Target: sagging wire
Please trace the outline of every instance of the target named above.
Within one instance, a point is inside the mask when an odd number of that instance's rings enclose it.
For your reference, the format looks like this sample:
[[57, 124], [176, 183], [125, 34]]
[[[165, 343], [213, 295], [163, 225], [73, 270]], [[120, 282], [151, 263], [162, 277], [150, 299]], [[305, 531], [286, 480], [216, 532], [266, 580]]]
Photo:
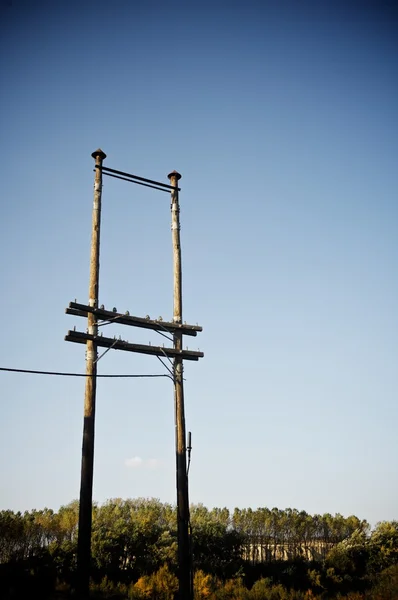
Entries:
[[53, 371], [48, 371], [34, 370], [11, 368], [0, 367], [0, 371], [7, 372], [19, 373], [24, 374], [33, 374], [54, 376], [79, 377], [88, 377], [111, 378], [159, 378], [166, 377], [174, 381], [174, 379], [172, 376], [164, 374], [101, 374], [93, 375], [82, 373], [59, 372]]

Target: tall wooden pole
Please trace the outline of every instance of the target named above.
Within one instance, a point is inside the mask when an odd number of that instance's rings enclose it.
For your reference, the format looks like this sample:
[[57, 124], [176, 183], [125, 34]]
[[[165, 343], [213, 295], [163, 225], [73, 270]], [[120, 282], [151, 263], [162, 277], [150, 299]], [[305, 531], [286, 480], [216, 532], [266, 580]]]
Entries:
[[[191, 564], [189, 530], [189, 508], [188, 485], [186, 454], [186, 443], [183, 384], [183, 359], [177, 356], [174, 360], [175, 417], [176, 461], [177, 512], [178, 557], [179, 581], [179, 600], [191, 600], [192, 596], [191, 583]], [[171, 193], [171, 203], [174, 280], [174, 311], [173, 320], [177, 323], [182, 323], [182, 276], [179, 215], [178, 181], [182, 177], [178, 172], [174, 171], [168, 175], [170, 183], [174, 188]], [[174, 335], [174, 348], [182, 351], [182, 333], [178, 331]]]
[[[91, 553], [92, 505], [93, 474], [94, 462], [95, 405], [96, 395], [97, 357], [97, 347], [94, 341], [88, 340], [86, 347], [86, 378], [82, 451], [80, 500], [79, 509], [79, 521], [77, 559], [77, 593], [79, 600], [86, 600], [89, 596], [89, 588]], [[91, 247], [90, 264], [89, 299], [89, 306], [98, 308], [99, 279], [100, 228], [101, 212], [102, 178], [101, 166], [106, 154], [99, 148], [92, 153], [96, 166], [95, 173]], [[88, 334], [97, 335], [97, 329], [96, 318], [94, 314], [88, 312]]]

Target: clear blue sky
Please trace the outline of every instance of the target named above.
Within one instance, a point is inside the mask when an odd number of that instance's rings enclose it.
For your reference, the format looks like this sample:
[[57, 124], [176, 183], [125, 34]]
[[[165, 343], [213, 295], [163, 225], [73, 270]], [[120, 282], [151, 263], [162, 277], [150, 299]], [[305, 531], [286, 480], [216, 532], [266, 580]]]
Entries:
[[[69, 300], [87, 301], [93, 177], [91, 152], [99, 146], [107, 153], [106, 166], [166, 182], [169, 170], [181, 171], [181, 209], [184, 280], [184, 320], [203, 325], [204, 333], [185, 343], [206, 353], [202, 362], [186, 365], [186, 417], [193, 437], [190, 500], [210, 506], [293, 507], [315, 513], [355, 514], [372, 522], [398, 518], [398, 386], [397, 245], [398, 137], [398, 22], [394, 2], [251, 2], [176, 3], [164, 1], [3, 2], [0, 11], [1, 135], [1, 328], [0, 367], [84, 372], [84, 347], [63, 341], [68, 328], [85, 329], [85, 321], [63, 314]], [[84, 380], [0, 373], [0, 509], [22, 510], [47, 506], [55, 509], [79, 496]], [[156, 497], [165, 502], [175, 501], [173, 395], [169, 379], [98, 381], [94, 498], [100, 502], [112, 497]], [[100, 303], [139, 315], [172, 317], [172, 262], [169, 195], [107, 178], [103, 191]], [[163, 366], [154, 358], [109, 351], [100, 363], [100, 373], [162, 373]], [[113, 330], [130, 341], [155, 342], [156, 334], [122, 328]]]

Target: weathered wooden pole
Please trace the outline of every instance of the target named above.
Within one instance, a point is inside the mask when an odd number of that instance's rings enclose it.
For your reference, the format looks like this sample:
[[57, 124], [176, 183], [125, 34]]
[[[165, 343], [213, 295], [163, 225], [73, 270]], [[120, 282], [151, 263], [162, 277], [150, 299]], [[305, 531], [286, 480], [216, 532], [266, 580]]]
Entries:
[[[183, 359], [177, 356], [174, 360], [175, 417], [176, 457], [177, 516], [178, 554], [179, 600], [192, 600], [191, 579], [191, 565], [189, 527], [189, 507], [188, 484], [186, 453], [186, 443], [183, 384]], [[178, 172], [174, 171], [168, 175], [170, 183], [174, 187], [171, 192], [172, 237], [173, 249], [174, 293], [174, 309], [173, 320], [177, 323], [182, 323], [182, 276], [179, 215], [178, 181], [182, 177]], [[182, 333], [178, 331], [174, 333], [174, 348], [182, 351]]]
[[[86, 381], [84, 407], [84, 421], [83, 430], [79, 519], [77, 558], [77, 576], [76, 589], [79, 600], [84, 600], [89, 597], [89, 590], [91, 551], [92, 505], [93, 474], [94, 462], [95, 409], [97, 369], [97, 347], [94, 341], [88, 340], [86, 346]], [[95, 161], [94, 200], [93, 204], [89, 291], [89, 306], [98, 308], [99, 278], [100, 230], [101, 211], [102, 177], [101, 165], [107, 155], [99, 148], [91, 154]], [[97, 335], [96, 315], [88, 312], [88, 334]]]

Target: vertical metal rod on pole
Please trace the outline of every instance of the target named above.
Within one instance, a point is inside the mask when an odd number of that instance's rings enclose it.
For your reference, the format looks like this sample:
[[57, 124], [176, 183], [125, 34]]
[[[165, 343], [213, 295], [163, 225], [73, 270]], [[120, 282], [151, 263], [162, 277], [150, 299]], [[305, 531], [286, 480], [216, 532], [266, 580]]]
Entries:
[[[191, 583], [191, 565], [189, 527], [189, 507], [185, 425], [183, 379], [183, 360], [177, 356], [174, 360], [175, 417], [176, 455], [177, 516], [178, 554], [179, 600], [191, 600], [192, 596]], [[174, 285], [174, 322], [182, 323], [182, 276], [179, 215], [178, 180], [182, 177], [178, 172], [174, 171], [168, 175], [170, 183], [174, 188], [171, 192], [172, 235], [173, 249]], [[176, 332], [174, 336], [174, 349], [182, 350], [182, 333]]]
[[[89, 596], [89, 588], [91, 553], [92, 505], [93, 474], [94, 462], [95, 405], [96, 396], [97, 356], [97, 347], [94, 341], [87, 341], [86, 350], [86, 381], [84, 407], [84, 417], [82, 451], [80, 501], [77, 558], [77, 576], [76, 589], [79, 600], [86, 600]], [[95, 171], [94, 196], [92, 219], [92, 230], [90, 264], [89, 297], [89, 305], [98, 308], [99, 278], [100, 232], [101, 210], [102, 180], [101, 166], [106, 154], [99, 148], [92, 153], [96, 167]], [[96, 335], [97, 331], [96, 316], [89, 312], [88, 317], [88, 333]]]

